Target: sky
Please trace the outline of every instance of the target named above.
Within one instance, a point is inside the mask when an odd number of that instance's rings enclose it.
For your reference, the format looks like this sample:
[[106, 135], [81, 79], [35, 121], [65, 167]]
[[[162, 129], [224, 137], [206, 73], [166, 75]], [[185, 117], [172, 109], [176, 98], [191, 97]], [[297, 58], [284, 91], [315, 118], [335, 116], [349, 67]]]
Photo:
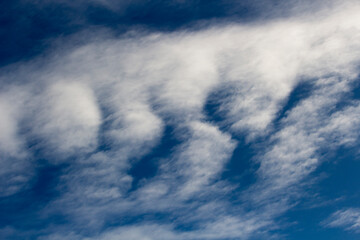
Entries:
[[113, 0], [13, 0], [0, 3], [0, 239], [61, 240], [259, 240], [267, 239], [292, 240], [353, 240], [360, 239], [360, 26], [360, 2], [356, 0], [287, 0], [217, 0]]

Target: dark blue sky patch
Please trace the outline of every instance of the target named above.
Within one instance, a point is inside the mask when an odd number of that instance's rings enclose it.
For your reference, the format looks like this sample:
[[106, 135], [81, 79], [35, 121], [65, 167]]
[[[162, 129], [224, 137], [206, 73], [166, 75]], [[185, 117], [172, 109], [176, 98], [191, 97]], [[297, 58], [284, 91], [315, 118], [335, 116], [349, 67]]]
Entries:
[[[99, 3], [85, 1], [68, 3], [53, 1], [39, 1], [35, 2], [20, 0], [1, 1], [0, 8], [6, 10], [1, 12], [0, 17], [0, 67], [22, 60], [28, 60], [46, 51], [51, 45], [52, 40], [72, 34], [95, 26], [109, 28], [116, 32], [121, 34], [135, 28], [140, 28], [155, 31], [172, 31], [184, 28], [188, 29], [206, 25], [204, 21], [214, 20], [211, 23], [228, 22], [250, 22], [264, 18], [279, 16], [279, 10], [277, 1], [270, 0], [264, 1], [252, 1], [248, 0], [240, 1], [227, 0], [223, 1], [208, 0], [180, 1], [159, 1], [161, 0], [127, 2], [119, 1], [119, 5], [115, 1], [108, 7]], [[291, 4], [284, 9], [290, 9]]]
[[325, 228], [320, 223], [329, 216], [333, 211], [339, 209], [329, 207], [325, 207], [309, 208], [307, 209], [295, 207], [286, 214], [283, 219], [285, 219], [292, 224], [285, 229], [282, 230], [282, 233], [289, 238], [296, 240], [300, 240], [307, 239], [312, 240], [327, 239], [331, 240], [348, 239], [359, 239], [356, 233], [350, 232], [346, 232], [341, 229], [337, 229]]
[[68, 163], [59, 164], [55, 165], [51, 164], [47, 161], [43, 160], [39, 160], [37, 163], [37, 169], [36, 180], [31, 190], [36, 198], [37, 201], [44, 201], [48, 202], [52, 200], [60, 195], [58, 187], [59, 181], [59, 177], [63, 175], [66, 171], [69, 165]]
[[35, 176], [29, 184], [31, 186], [23, 191], [8, 197], [0, 198], [0, 228], [8, 226], [12, 226], [22, 231], [34, 230], [36, 229], [41, 230], [53, 224], [62, 224], [67, 223], [66, 217], [59, 215], [54, 215], [42, 217], [41, 213], [44, 207], [58, 196], [60, 193], [57, 188], [59, 182], [59, 178], [63, 173], [67, 166], [65, 165], [59, 165], [55, 166], [50, 164], [46, 161], [39, 160]]
[[360, 159], [358, 149], [358, 144], [351, 147], [342, 146], [335, 150], [336, 151], [323, 150], [323, 154], [321, 158], [322, 163], [317, 170], [313, 173], [315, 176], [319, 176], [323, 175], [324, 177], [320, 183], [319, 181], [319, 192], [324, 198], [329, 199], [333, 199], [344, 198], [343, 201], [345, 203], [352, 203], [357, 204], [357, 200], [360, 196], [360, 189], [358, 188], [358, 184], [360, 180], [360, 177], [358, 173], [360, 170]]
[[353, 106], [356, 104], [356, 100], [360, 100], [360, 77], [358, 76], [356, 80], [351, 83], [350, 84], [350, 91], [346, 92], [345, 93], [333, 107], [331, 110], [330, 114], [343, 110], [348, 107]]
[[325, 228], [321, 225], [324, 220], [335, 211], [348, 207], [359, 207], [360, 192], [358, 186], [360, 179], [358, 172], [360, 171], [360, 162], [357, 148], [351, 147], [341, 147], [334, 151], [324, 151], [320, 158], [321, 164], [312, 174], [311, 179], [317, 179], [317, 183], [312, 185], [303, 193], [303, 198], [299, 204], [286, 213], [283, 219], [294, 224], [284, 232], [294, 239], [335, 239], [358, 239], [354, 232], [345, 232], [340, 229], [333, 229]]
[[128, 173], [134, 178], [132, 183], [132, 187], [130, 191], [136, 190], [141, 182], [151, 178], [155, 176], [158, 171], [159, 164], [163, 159], [170, 158], [176, 146], [180, 145], [180, 141], [174, 136], [174, 129], [170, 126], [166, 126], [163, 136], [160, 142], [150, 153], [143, 157], [139, 160], [134, 160], [135, 164], [134, 163]]
[[140, 224], [138, 225], [149, 223], [153, 224], [156, 223], [160, 224], [163, 223], [176, 222], [176, 218], [170, 214], [168, 213], [145, 213], [147, 214], [129, 215], [125, 215], [127, 216], [116, 214], [111, 215], [113, 216], [109, 216], [107, 220], [105, 225], [103, 227], [103, 231], [107, 230], [121, 226], [125, 227]]
[[355, 81], [352, 87], [353, 91], [352, 89], [352, 94], [350, 94], [349, 98], [351, 98], [355, 100], [360, 100], [360, 75], [357, 80], [358, 81]]
[[78, 23], [77, 25], [74, 21], [77, 12], [70, 8], [65, 6], [59, 6], [56, 4], [51, 4], [43, 7], [31, 4], [30, 0], [27, 4], [20, 0], [16, 0], [12, 1], [1, 1], [0, 9], [2, 9], [0, 16], [0, 67], [21, 60], [28, 60], [37, 55], [40, 54], [51, 45], [51, 40], [57, 37], [64, 36], [74, 33], [80, 29]]
[[314, 82], [310, 80], [306, 80], [304, 81], [300, 81], [293, 89], [283, 105], [282, 109], [277, 113], [277, 117], [275, 118], [274, 123], [276, 129], [281, 125], [280, 121], [285, 118], [286, 118], [288, 112], [295, 107], [303, 100], [309, 97], [314, 89]]
[[254, 157], [256, 156], [257, 152], [256, 148], [250, 143], [246, 143], [245, 138], [239, 139], [241, 138], [236, 138], [238, 144], [233, 153], [232, 157], [225, 166], [222, 175], [221, 179], [229, 181], [234, 184], [238, 186], [238, 192], [246, 189], [256, 181], [256, 171], [260, 165], [254, 161]]
[[220, 129], [220, 130], [224, 131], [228, 130], [230, 124], [226, 122], [228, 112], [224, 109], [223, 105], [227, 102], [229, 98], [235, 94], [236, 94], [236, 88], [233, 88], [230, 83], [229, 85], [222, 85], [214, 90], [213, 92], [209, 94], [204, 105], [204, 107], [203, 111], [206, 117], [206, 120], [217, 125]]

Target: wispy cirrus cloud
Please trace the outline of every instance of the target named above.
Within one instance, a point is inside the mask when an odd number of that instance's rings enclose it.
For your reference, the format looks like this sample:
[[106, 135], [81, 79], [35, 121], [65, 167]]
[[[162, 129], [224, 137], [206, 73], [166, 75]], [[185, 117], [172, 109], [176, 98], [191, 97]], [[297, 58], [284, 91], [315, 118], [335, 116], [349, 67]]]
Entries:
[[[108, 34], [79, 47], [71, 47], [63, 53], [58, 48], [53, 54], [35, 62], [19, 63], [11, 68], [20, 68], [17, 72], [4, 69], [1, 79], [7, 86], [1, 88], [0, 117], [1, 125], [0, 148], [2, 159], [1, 179], [4, 179], [5, 195], [10, 195], [25, 189], [37, 162], [36, 156], [47, 159], [50, 164], [65, 164], [66, 168], [55, 190], [57, 194], [40, 212], [43, 218], [61, 214], [70, 224], [45, 229], [40, 235], [47, 239], [244, 239], [266, 234], [279, 226], [277, 219], [301, 199], [302, 187], [324, 159], [317, 153], [324, 147], [336, 148], [343, 145], [352, 146], [358, 139], [359, 103], [354, 100], [341, 107], [337, 106], [351, 91], [358, 74], [360, 44], [358, 40], [360, 35], [358, 5], [349, 8], [339, 7], [312, 17], [304, 16], [257, 24], [230, 24], [193, 32], [184, 31], [167, 34], [156, 33], [140, 37], [116, 38]], [[260, 149], [253, 160], [260, 166], [253, 174], [256, 181], [244, 190], [238, 190], [238, 185], [222, 178], [221, 174], [234, 151], [239, 135]], [[143, 179], [137, 186], [133, 186], [135, 176], [130, 175], [132, 166], [156, 147], [164, 136], [166, 126], [173, 129], [172, 135], [179, 142], [158, 161], [155, 176]], [[284, 116], [277, 118], [295, 88], [304, 81], [312, 86], [310, 95], [284, 110]], [[211, 94], [224, 89], [227, 94], [214, 100], [218, 103], [216, 114], [221, 114], [223, 120], [211, 122], [204, 108]], [[63, 235], [64, 229], [71, 234]]]
[[349, 231], [353, 231], [358, 232], [360, 231], [360, 210], [357, 208], [349, 208], [345, 209], [339, 210], [335, 212], [326, 220], [323, 223], [324, 226], [332, 228], [344, 228]]

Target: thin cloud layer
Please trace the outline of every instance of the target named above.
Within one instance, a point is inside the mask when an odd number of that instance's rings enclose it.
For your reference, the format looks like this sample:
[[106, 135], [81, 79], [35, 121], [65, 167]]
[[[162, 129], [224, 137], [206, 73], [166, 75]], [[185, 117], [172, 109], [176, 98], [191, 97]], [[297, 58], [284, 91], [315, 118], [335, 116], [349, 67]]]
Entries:
[[353, 231], [358, 232], [360, 231], [360, 212], [358, 208], [347, 208], [349, 209], [344, 209], [334, 212], [324, 223], [326, 227], [330, 227], [335, 228], [337, 227], [344, 228], [349, 231]]
[[[311, 16], [303, 15], [263, 23], [218, 25], [197, 31], [182, 31], [165, 34], [157, 33], [118, 38], [105, 30], [98, 32], [105, 35], [90, 40], [82, 46], [74, 46], [71, 41], [54, 50], [51, 54], [33, 61], [19, 63], [1, 70], [0, 117], [1, 196], [13, 196], [29, 189], [40, 161], [63, 169], [53, 190], [56, 194], [36, 212], [42, 220], [58, 216], [67, 220], [36, 231], [8, 228], [2, 230], [4, 236], [34, 236], [40, 239], [246, 239], [255, 237], [270, 238], [282, 225], [281, 217], [301, 200], [305, 187], [312, 184], [312, 175], [325, 160], [320, 151], [334, 151], [341, 147], [355, 147], [359, 138], [360, 104], [358, 100], [348, 98], [358, 81], [360, 53], [360, 5], [354, 4], [350, 7], [338, 6]], [[242, 137], [258, 151], [250, 160], [258, 167], [250, 171], [255, 181], [250, 183], [234, 182], [223, 175], [230, 161], [240, 161], [234, 153]], [[333, 213], [327, 226], [357, 229], [356, 211], [352, 209]], [[154, 165], [151, 174], [141, 177], [132, 173], [134, 167], [156, 151], [160, 151], [158, 158], [147, 161]], [[289, 100], [296, 89], [303, 84], [310, 86], [309, 95], [294, 101]], [[171, 139], [174, 143], [165, 150], [156, 150]], [[216, 103], [213, 110], [207, 112], [206, 107], [210, 100]]]

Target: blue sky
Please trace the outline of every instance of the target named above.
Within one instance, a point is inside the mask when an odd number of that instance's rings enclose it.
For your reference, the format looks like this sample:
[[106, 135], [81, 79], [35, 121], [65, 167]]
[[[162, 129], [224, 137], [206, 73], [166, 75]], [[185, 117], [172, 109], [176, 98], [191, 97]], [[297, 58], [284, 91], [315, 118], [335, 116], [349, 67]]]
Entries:
[[0, 193], [0, 239], [79, 240], [184, 240], [281, 239], [360, 239], [359, 139], [360, 133], [360, 14], [360, 4], [355, 0], [297, 1], [248, 0], [201, 1], [173, 0], [169, 1], [47, 0], [17, 0], [0, 3]]

